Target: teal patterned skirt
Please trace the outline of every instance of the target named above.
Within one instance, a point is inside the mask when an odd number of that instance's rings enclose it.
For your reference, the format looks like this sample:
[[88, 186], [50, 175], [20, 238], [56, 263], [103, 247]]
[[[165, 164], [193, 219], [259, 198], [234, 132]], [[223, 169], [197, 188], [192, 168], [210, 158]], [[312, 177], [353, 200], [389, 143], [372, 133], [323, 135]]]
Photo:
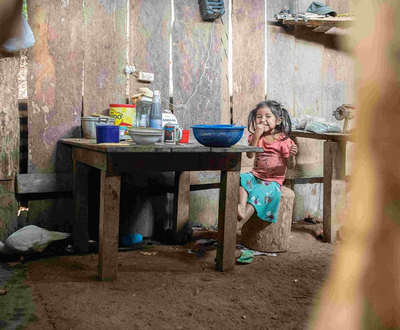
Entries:
[[242, 173], [240, 176], [241, 180], [241, 186], [248, 192], [248, 196], [247, 203], [250, 203], [255, 208], [258, 217], [262, 220], [274, 223], [276, 222], [281, 195], [281, 186], [277, 183], [273, 181], [264, 181], [255, 177], [251, 172], [246, 173]]

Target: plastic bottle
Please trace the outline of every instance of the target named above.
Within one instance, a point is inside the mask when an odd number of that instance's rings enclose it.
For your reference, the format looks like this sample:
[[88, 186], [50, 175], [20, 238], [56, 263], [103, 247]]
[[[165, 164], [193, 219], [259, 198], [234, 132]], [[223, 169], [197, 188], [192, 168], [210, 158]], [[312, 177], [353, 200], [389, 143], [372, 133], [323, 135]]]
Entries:
[[146, 127], [148, 126], [147, 121], [147, 115], [145, 114], [141, 114], [141, 117], [139, 123], [139, 127]]
[[[137, 126], [140, 127], [149, 127], [149, 117], [152, 103], [152, 99], [149, 97], [143, 96], [138, 102], [136, 108], [136, 114]], [[144, 125], [142, 121], [141, 123], [141, 119], [143, 119], [147, 122]]]
[[162, 129], [162, 115], [161, 108], [160, 95], [160, 91], [156, 90], [153, 94], [153, 98], [152, 103], [150, 114], [150, 126], [151, 128]]

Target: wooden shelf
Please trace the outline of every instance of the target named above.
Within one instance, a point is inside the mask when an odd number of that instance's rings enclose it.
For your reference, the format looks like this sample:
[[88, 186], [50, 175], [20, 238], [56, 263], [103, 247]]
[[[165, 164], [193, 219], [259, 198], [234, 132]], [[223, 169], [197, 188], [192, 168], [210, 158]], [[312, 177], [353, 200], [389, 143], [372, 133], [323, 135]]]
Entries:
[[289, 18], [277, 20], [283, 25], [305, 26], [309, 27], [314, 28], [313, 32], [320, 32], [325, 33], [330, 29], [335, 27], [338, 28], [349, 28], [355, 25], [355, 17], [329, 17], [325, 18], [310, 18], [306, 21], [302, 18], [298, 18], [297, 22], [294, 18]]
[[353, 134], [335, 133], [317, 133], [301, 130], [293, 130], [290, 136], [293, 137], [309, 138], [314, 139], [330, 141], [339, 142], [355, 142], [355, 138]]

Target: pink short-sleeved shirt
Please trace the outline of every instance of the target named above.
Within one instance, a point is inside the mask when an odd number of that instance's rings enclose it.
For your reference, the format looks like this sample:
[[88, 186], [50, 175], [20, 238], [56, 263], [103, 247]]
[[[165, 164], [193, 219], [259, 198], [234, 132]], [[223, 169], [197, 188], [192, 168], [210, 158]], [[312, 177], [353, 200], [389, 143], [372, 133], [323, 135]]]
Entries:
[[[274, 181], [281, 185], [285, 179], [285, 174], [287, 166], [287, 160], [289, 156], [289, 148], [295, 143], [289, 138], [285, 140], [283, 134], [281, 138], [271, 143], [265, 142], [264, 138], [260, 138], [256, 146], [264, 148], [264, 152], [255, 154], [254, 166], [252, 170], [253, 175], [258, 178], [265, 181]], [[254, 136], [250, 133], [248, 140], [249, 144]]]

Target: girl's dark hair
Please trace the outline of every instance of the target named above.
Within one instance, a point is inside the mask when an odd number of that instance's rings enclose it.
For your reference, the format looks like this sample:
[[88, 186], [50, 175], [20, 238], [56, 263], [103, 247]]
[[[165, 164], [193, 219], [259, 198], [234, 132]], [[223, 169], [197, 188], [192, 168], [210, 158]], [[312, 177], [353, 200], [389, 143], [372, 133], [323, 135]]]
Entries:
[[248, 129], [250, 133], [254, 134], [256, 127], [256, 119], [257, 111], [262, 108], [268, 107], [276, 118], [276, 119], [281, 118], [281, 123], [275, 127], [275, 130], [284, 134], [285, 134], [285, 139], [289, 138], [292, 130], [290, 117], [288, 111], [279, 103], [275, 101], [271, 101], [267, 100], [268, 101], [263, 101], [257, 104], [255, 108], [251, 111], [248, 117]]

